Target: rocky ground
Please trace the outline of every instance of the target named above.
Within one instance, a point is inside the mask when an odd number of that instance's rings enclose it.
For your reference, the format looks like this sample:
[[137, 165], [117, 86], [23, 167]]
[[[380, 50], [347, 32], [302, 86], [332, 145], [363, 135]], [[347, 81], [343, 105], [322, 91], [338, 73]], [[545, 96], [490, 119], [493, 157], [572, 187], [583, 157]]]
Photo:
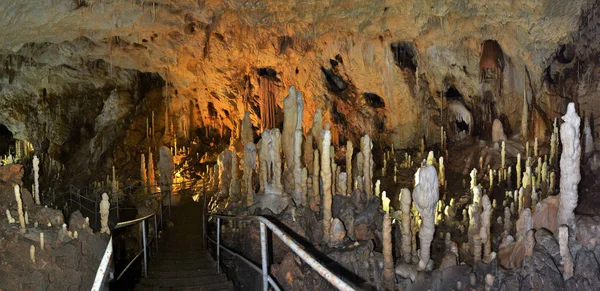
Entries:
[[[62, 211], [34, 204], [31, 194], [23, 187], [21, 192], [24, 208], [28, 215], [28, 223], [24, 234], [20, 228], [13, 184], [20, 184], [23, 172], [21, 166], [14, 164], [0, 167], [0, 238], [0, 290], [90, 290], [99, 264], [109, 239], [108, 235], [94, 234], [83, 216], [78, 211], [70, 215], [69, 220], [65, 220]], [[6, 214], [7, 209], [17, 223], [9, 223]], [[35, 246], [35, 262], [31, 259], [31, 246]], [[40, 241], [42, 232], [44, 240], [43, 247]], [[62, 224], [67, 226], [63, 231]]]

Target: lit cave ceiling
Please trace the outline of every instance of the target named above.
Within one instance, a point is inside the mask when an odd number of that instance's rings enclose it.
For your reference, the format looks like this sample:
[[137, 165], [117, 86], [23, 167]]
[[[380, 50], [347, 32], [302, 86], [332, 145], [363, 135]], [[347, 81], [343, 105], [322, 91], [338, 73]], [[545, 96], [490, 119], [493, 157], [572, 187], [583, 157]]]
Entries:
[[[515, 132], [519, 127], [524, 93], [543, 117], [553, 118], [563, 111], [564, 100], [578, 98], [581, 105], [596, 91], [593, 81], [582, 87], [572, 76], [595, 78], [595, 65], [586, 61], [598, 59], [589, 45], [596, 40], [593, 12], [599, 9], [593, 0], [472, 1], [468, 0], [304, 1], [132, 0], [0, 0], [0, 99], [0, 121], [19, 139], [30, 141], [37, 151], [65, 164], [69, 155], [79, 153], [95, 163], [108, 156], [116, 145], [134, 144], [144, 136], [146, 119], [155, 111], [158, 132], [164, 127], [164, 110], [168, 103], [169, 117], [177, 132], [186, 124], [188, 129], [211, 127], [222, 133], [235, 132], [245, 110], [249, 110], [255, 127], [260, 128], [260, 100], [264, 94], [273, 94], [280, 108], [289, 86], [293, 85], [303, 92], [305, 100], [304, 123], [307, 131], [317, 107], [323, 108], [324, 120], [333, 122], [334, 142], [368, 133], [378, 140], [394, 143], [396, 147], [416, 146], [424, 134], [429, 142], [435, 142], [442, 121], [439, 111], [441, 93], [462, 97], [465, 105], [475, 111], [486, 98], [487, 85], [481, 78], [480, 61], [485, 40], [495, 40], [501, 49], [502, 63], [500, 95], [495, 97], [495, 109]], [[277, 113], [272, 123], [282, 122], [281, 114]]]

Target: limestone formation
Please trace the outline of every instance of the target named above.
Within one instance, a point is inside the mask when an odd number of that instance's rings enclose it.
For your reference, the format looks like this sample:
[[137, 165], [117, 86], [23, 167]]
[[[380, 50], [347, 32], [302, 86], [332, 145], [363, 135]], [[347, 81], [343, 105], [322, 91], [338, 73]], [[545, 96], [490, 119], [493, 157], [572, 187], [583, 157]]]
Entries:
[[108, 226], [108, 221], [110, 206], [109, 198], [107, 193], [103, 193], [102, 196], [102, 200], [100, 203], [101, 226], [101, 233], [106, 233], [110, 235], [110, 230]]
[[584, 122], [584, 158], [585, 158], [589, 157], [594, 150], [594, 144], [593, 135], [591, 130], [590, 121], [588, 117], [585, 117]]
[[331, 211], [332, 198], [331, 187], [331, 175], [332, 177], [331, 168], [330, 152], [331, 134], [327, 128], [323, 133], [322, 138], [322, 147], [323, 151], [321, 157], [321, 169], [320, 173], [321, 181], [323, 185], [323, 225], [324, 241], [328, 242], [332, 216]]
[[245, 111], [243, 119], [242, 119], [240, 135], [240, 140], [243, 145], [245, 145], [250, 142], [254, 142], [252, 127], [252, 124], [250, 118], [250, 113], [249, 111]]
[[244, 145], [243, 166], [243, 181], [245, 189], [246, 201], [246, 206], [251, 206], [254, 202], [254, 187], [252, 183], [252, 177], [253, 173], [256, 168], [256, 147], [253, 142], [249, 142]]
[[323, 119], [322, 115], [322, 111], [321, 108], [317, 108], [317, 109], [313, 117], [313, 121], [311, 131], [313, 141], [317, 143], [319, 151], [320, 152], [322, 153], [323, 149], [322, 148], [322, 139], [321, 135]]
[[491, 259], [491, 239], [492, 241], [491, 232], [491, 221], [492, 209], [489, 198], [486, 194], [482, 198], [482, 204], [483, 210], [480, 217], [481, 221], [480, 226], [481, 224], [480, 232], [479, 232], [481, 240], [484, 246], [483, 249], [483, 254], [484, 262], [488, 263]]
[[522, 175], [521, 168], [521, 157], [520, 153], [518, 154], [517, 155], [516, 172], [517, 178], [516, 176], [517, 182], [517, 189], [521, 188], [521, 173]]
[[155, 184], [156, 186], [155, 181], [154, 164], [153, 160], [152, 153], [153, 152], [149, 151], [148, 160], [147, 166], [148, 164], [147, 172], [148, 172], [147, 176], [148, 180], [149, 190], [150, 193], [156, 193]]
[[15, 219], [12, 216], [9, 210], [7, 209], [6, 208], [6, 213], [7, 219], [9, 223], [10, 224], [15, 223]]
[[36, 246], [32, 245], [30, 247], [30, 258], [33, 264], [36, 264], [35, 247]]
[[560, 136], [563, 147], [560, 162], [561, 175], [560, 180], [560, 201], [558, 215], [558, 225], [566, 224], [572, 228], [574, 225], [574, 209], [576, 208], [578, 199], [578, 184], [581, 179], [580, 170], [580, 159], [581, 153], [579, 128], [580, 124], [580, 119], [576, 112], [574, 103], [569, 103], [566, 114], [561, 118], [565, 121], [560, 128]]
[[241, 192], [240, 186], [239, 175], [239, 167], [238, 163], [237, 154], [234, 150], [232, 153], [231, 172], [231, 180], [229, 188], [229, 198], [235, 201], [239, 200]]
[[561, 259], [561, 263], [563, 267], [563, 276], [564, 280], [567, 280], [573, 276], [574, 263], [569, 246], [569, 228], [565, 225], [561, 225], [558, 230], [559, 230], [558, 236], [559, 248]]
[[296, 91], [294, 86], [289, 87], [289, 94], [284, 100], [284, 116], [283, 129], [281, 134], [282, 136], [281, 140], [283, 153], [285, 157], [285, 167], [286, 171], [292, 171], [294, 168], [294, 152], [295, 144], [294, 146], [295, 133], [297, 122], [298, 105], [296, 95], [301, 92]]
[[361, 154], [363, 157], [363, 182], [365, 190], [368, 196], [374, 195], [373, 194], [372, 176], [373, 172], [372, 161], [372, 156], [371, 152], [373, 145], [371, 139], [368, 135], [364, 135], [361, 139]]
[[34, 183], [34, 187], [33, 191], [35, 202], [36, 205], [40, 205], [40, 199], [39, 180], [39, 160], [37, 156], [38, 155], [34, 155], [33, 159], [33, 163]]
[[175, 167], [173, 161], [173, 157], [169, 149], [165, 146], [161, 146], [159, 150], [160, 158], [159, 156], [159, 161], [157, 165], [160, 175], [159, 179], [162, 192], [163, 191], [171, 191], [174, 173], [174, 169]]
[[422, 219], [421, 227], [419, 232], [420, 246], [420, 257], [418, 267], [419, 270], [425, 270], [429, 263], [431, 242], [432, 242], [435, 229], [435, 214], [437, 201], [439, 200], [438, 180], [437, 173], [434, 167], [430, 165], [425, 165], [420, 168], [419, 175], [419, 182], [415, 187], [413, 194], [413, 198], [416, 207]]
[[140, 173], [141, 175], [141, 185], [147, 185], [148, 182], [146, 165], [145, 156], [142, 152], [141, 157]]
[[278, 128], [263, 131], [260, 143], [259, 150], [260, 173], [261, 193], [270, 194], [281, 195], [283, 190], [281, 182], [281, 166], [280, 143], [281, 136]]
[[14, 185], [14, 192], [17, 205], [19, 220], [21, 233], [25, 233], [26, 231], [26, 226], [24, 216], [23, 203], [21, 197], [21, 193], [19, 185]]
[[315, 150], [313, 153], [313, 165], [312, 188], [312, 192], [310, 196], [309, 203], [310, 208], [314, 211], [319, 211], [320, 207], [320, 190], [321, 186], [320, 179], [320, 166], [319, 151]]
[[392, 231], [391, 220], [390, 215], [386, 213], [383, 218], [383, 231], [382, 229], [383, 242], [382, 240], [384, 261], [382, 280], [384, 289], [387, 290], [394, 290], [395, 284], [395, 280], [394, 265], [392, 253], [393, 246], [392, 245]]
[[289, 97], [295, 97], [296, 108], [296, 112], [294, 115], [296, 118], [294, 126], [293, 145], [293, 164], [294, 190], [293, 198], [297, 206], [298, 205], [307, 205], [307, 201], [306, 192], [302, 192], [304, 187], [302, 183], [302, 173], [303, 169], [301, 161], [302, 150], [303, 134], [302, 128], [304, 109], [303, 95], [292, 86], [289, 91]]
[[400, 193], [399, 198], [401, 206], [402, 215], [401, 226], [400, 226], [402, 238], [401, 253], [405, 263], [410, 263], [412, 259], [411, 256], [412, 253], [411, 238], [412, 237], [410, 223], [411, 225], [411, 215], [410, 210], [412, 202], [411, 194], [409, 189], [403, 188]]
[[44, 243], [45, 245], [44, 238], [44, 233], [42, 232], [40, 232], [40, 250], [43, 251], [44, 249]]
[[501, 121], [497, 119], [496, 118], [493, 122], [492, 127], [492, 141], [494, 142], [498, 142], [507, 140], [507, 138], [504, 132], [503, 125]]
[[[224, 151], [220, 153], [217, 159], [218, 173], [219, 173], [218, 178], [218, 194], [222, 197], [226, 197], [229, 193], [229, 188], [231, 184], [232, 176], [232, 167], [233, 153], [229, 149], [225, 149]], [[162, 173], [159, 161], [159, 171], [161, 171], [161, 177]], [[166, 182], [161, 179], [161, 184]], [[162, 157], [162, 150], [161, 155]]]

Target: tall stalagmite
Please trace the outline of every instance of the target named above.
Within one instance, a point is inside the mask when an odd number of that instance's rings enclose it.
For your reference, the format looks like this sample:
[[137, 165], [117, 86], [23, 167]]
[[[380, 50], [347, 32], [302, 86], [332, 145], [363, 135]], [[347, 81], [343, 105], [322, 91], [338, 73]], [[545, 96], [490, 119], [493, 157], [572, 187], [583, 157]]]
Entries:
[[373, 195], [372, 174], [372, 156], [371, 152], [373, 145], [371, 140], [368, 135], [364, 135], [361, 139], [361, 153], [363, 156], [363, 186], [368, 196]]
[[575, 222], [574, 211], [577, 205], [578, 197], [578, 184], [581, 179], [580, 170], [580, 158], [581, 154], [579, 126], [580, 128], [580, 118], [576, 112], [574, 103], [568, 103], [567, 112], [562, 118], [564, 122], [560, 127], [560, 136], [563, 147], [560, 163], [561, 174], [560, 181], [560, 201], [558, 213], [558, 225], [565, 224], [573, 228]]
[[352, 159], [354, 148], [353, 149], [353, 144], [349, 139], [346, 144], [346, 181], [347, 185], [346, 190], [346, 196], [350, 196], [353, 190], [352, 163]]
[[321, 180], [323, 184], [323, 238], [324, 242], [328, 242], [332, 216], [331, 209], [332, 202], [331, 183], [332, 179], [330, 153], [331, 134], [327, 125], [322, 136], [322, 145], [323, 151], [321, 157]]
[[413, 198], [416, 207], [422, 219], [422, 224], [419, 232], [420, 246], [420, 255], [418, 267], [419, 270], [425, 270], [429, 262], [431, 245], [435, 229], [435, 215], [437, 202], [439, 199], [439, 184], [436, 169], [430, 165], [423, 165], [419, 171], [419, 182], [415, 187], [413, 194]]

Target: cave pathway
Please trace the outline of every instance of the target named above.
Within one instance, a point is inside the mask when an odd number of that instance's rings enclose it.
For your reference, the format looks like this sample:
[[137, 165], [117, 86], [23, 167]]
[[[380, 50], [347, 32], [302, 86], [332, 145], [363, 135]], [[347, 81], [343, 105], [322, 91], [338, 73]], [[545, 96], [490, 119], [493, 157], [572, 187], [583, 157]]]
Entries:
[[190, 199], [182, 202], [180, 206], [172, 208], [172, 219], [174, 226], [167, 229], [164, 234], [164, 239], [156, 256], [152, 257], [148, 270], [148, 278], [142, 278], [134, 290], [196, 290], [200, 291], [215, 290], [234, 290], [232, 282], [228, 280], [225, 274], [217, 272], [215, 262], [208, 252], [202, 247], [202, 203], [195, 203]]

